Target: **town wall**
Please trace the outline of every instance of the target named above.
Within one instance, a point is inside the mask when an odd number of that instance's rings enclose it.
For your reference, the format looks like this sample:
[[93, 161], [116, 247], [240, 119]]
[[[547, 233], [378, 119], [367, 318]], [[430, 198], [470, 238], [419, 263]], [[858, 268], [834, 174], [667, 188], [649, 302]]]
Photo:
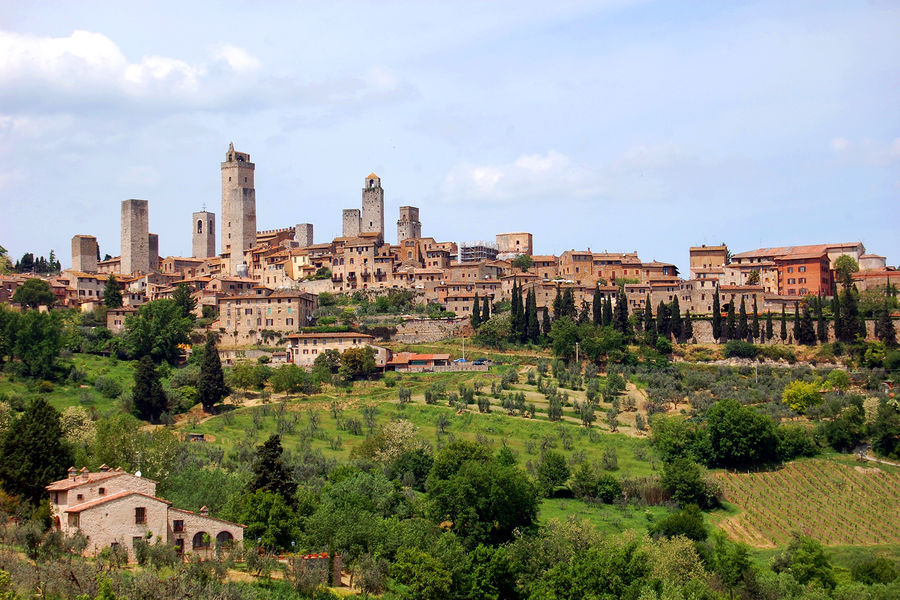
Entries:
[[451, 337], [457, 337], [467, 332], [471, 333], [471, 326], [468, 318], [446, 319], [407, 319], [397, 326], [397, 333], [390, 338], [395, 342], [406, 343], [427, 343], [434, 342]]

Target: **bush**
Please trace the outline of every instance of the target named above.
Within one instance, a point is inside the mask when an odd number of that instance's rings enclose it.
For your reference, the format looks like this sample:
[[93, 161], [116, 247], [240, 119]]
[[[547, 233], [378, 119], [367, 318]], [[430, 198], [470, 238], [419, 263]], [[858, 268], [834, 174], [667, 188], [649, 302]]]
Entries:
[[650, 527], [649, 532], [652, 536], [670, 538], [678, 536], [683, 536], [698, 542], [705, 540], [708, 535], [704, 522], [702, 513], [697, 505], [688, 505], [682, 509], [667, 516]]
[[778, 447], [778, 458], [782, 461], [786, 461], [801, 457], [810, 457], [818, 454], [818, 447], [809, 431], [801, 426], [782, 426], [777, 429]]
[[742, 358], [751, 359], [757, 357], [759, 350], [754, 344], [739, 340], [731, 340], [726, 343], [723, 351], [726, 358]]

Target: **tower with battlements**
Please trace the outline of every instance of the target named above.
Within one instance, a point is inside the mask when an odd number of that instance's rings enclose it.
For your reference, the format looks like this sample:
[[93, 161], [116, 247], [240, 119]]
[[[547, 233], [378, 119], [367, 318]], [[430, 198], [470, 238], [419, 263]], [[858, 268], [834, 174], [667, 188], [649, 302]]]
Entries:
[[150, 242], [148, 200], [130, 199], [121, 202], [121, 254], [120, 273], [128, 275], [135, 273], [149, 273], [151, 269], [150, 258]]
[[251, 162], [249, 154], [235, 151], [232, 142], [227, 150], [225, 162], [221, 162], [222, 187], [221, 246], [222, 254], [227, 256], [226, 268], [228, 274], [234, 274], [237, 266], [243, 261], [244, 252], [256, 245], [256, 209], [254, 175], [255, 164]]
[[370, 173], [365, 181], [365, 185], [362, 191], [362, 209], [360, 219], [360, 233], [378, 233], [383, 240], [384, 234], [384, 191], [381, 185], [380, 179], [376, 174]]
[[195, 258], [207, 258], [215, 256], [215, 214], [206, 210], [192, 213], [192, 256]]

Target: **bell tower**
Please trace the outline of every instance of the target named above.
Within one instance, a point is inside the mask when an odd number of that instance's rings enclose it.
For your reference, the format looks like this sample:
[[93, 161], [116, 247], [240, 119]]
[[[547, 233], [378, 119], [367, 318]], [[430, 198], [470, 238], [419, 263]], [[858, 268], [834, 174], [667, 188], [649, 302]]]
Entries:
[[367, 176], [365, 181], [365, 185], [362, 191], [362, 209], [360, 219], [360, 233], [378, 233], [383, 240], [384, 236], [384, 191], [382, 187], [380, 178], [376, 174], [372, 173]]
[[221, 246], [222, 254], [229, 256], [226, 265], [228, 275], [233, 275], [237, 266], [244, 260], [244, 252], [256, 245], [256, 212], [254, 176], [255, 164], [250, 161], [250, 154], [235, 151], [232, 142], [226, 153], [226, 161], [221, 163], [222, 187]]

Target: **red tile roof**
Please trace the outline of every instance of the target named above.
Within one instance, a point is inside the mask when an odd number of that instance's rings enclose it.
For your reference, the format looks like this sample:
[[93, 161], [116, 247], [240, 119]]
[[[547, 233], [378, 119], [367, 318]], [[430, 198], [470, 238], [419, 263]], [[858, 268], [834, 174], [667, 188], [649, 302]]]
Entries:
[[163, 503], [171, 505], [169, 501], [140, 492], [132, 490], [126, 490], [109, 495], [66, 508], [64, 512], [69, 513], [77, 513], [113, 501], [133, 495], [138, 495]]

